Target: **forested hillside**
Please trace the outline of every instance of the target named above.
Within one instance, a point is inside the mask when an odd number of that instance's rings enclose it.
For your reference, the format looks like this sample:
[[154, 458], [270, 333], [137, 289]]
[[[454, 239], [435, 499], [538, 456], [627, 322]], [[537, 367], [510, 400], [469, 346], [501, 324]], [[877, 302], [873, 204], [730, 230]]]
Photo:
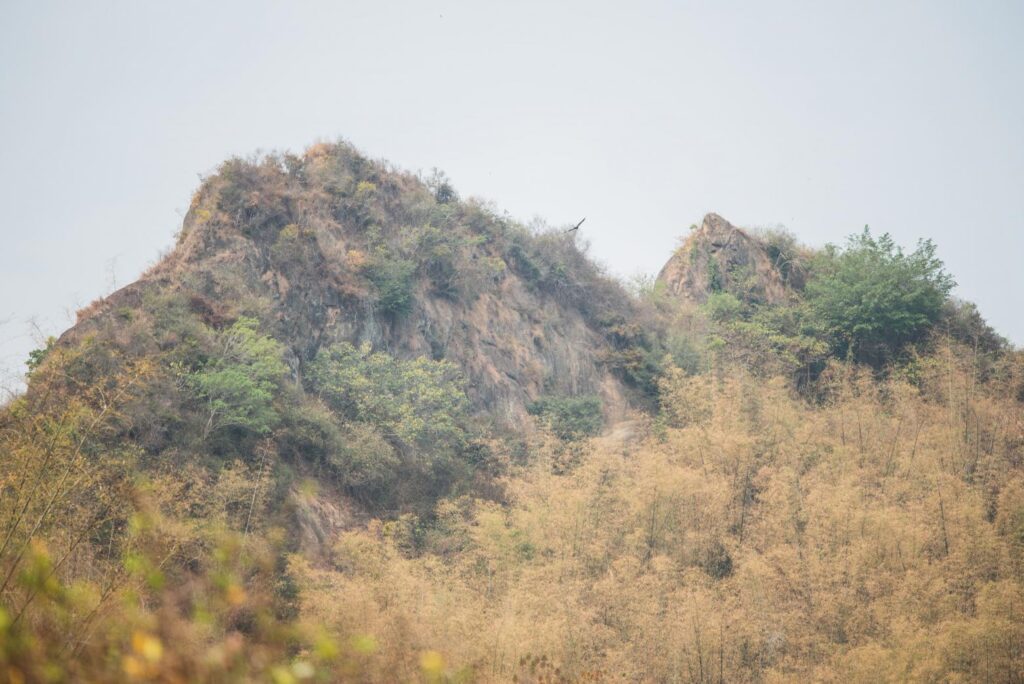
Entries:
[[521, 225], [479, 201], [462, 199], [441, 173], [417, 178], [338, 143], [315, 145], [303, 153], [229, 161], [201, 183], [174, 249], [138, 281], [80, 311], [77, 325], [28, 359], [28, 389], [0, 410], [0, 676], [10, 681], [444, 681], [517, 682], [1024, 681], [1024, 356], [989, 327], [973, 305], [950, 297], [954, 281], [927, 240], [908, 251], [866, 228], [839, 245], [811, 249], [783, 230], [743, 231], [713, 213], [691, 229], [658, 277], [623, 286], [587, 258], [585, 242], [563, 229]]

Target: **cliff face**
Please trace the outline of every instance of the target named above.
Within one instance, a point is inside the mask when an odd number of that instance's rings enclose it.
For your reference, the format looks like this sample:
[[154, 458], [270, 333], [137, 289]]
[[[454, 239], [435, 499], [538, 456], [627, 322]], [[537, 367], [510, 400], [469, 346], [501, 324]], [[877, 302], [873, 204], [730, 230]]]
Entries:
[[543, 395], [599, 395], [608, 418], [616, 418], [624, 409], [623, 386], [601, 362], [609, 349], [602, 323], [629, 315], [630, 301], [623, 291], [599, 272], [563, 233], [534, 236], [473, 202], [460, 202], [443, 181], [431, 188], [417, 178], [367, 160], [345, 145], [318, 145], [299, 156], [226, 164], [197, 191], [175, 249], [137, 282], [92, 305], [62, 340], [80, 339], [91, 331], [110, 330], [128, 311], [145, 309], [155, 298], [176, 296], [209, 325], [221, 326], [242, 315], [255, 315], [289, 350], [289, 362], [298, 377], [321, 347], [342, 340], [383, 350], [401, 359], [422, 356], [450, 360], [463, 369], [474, 406], [507, 427], [519, 426], [526, 417], [525, 406]]
[[771, 257], [765, 243], [741, 229], [734, 226], [717, 214], [712, 213], [705, 216], [699, 228], [694, 231], [661, 270], [658, 277], [672, 296], [697, 303], [704, 303], [710, 294], [717, 291], [730, 292], [743, 299], [760, 303], [775, 304], [785, 302], [791, 294], [776, 261]]

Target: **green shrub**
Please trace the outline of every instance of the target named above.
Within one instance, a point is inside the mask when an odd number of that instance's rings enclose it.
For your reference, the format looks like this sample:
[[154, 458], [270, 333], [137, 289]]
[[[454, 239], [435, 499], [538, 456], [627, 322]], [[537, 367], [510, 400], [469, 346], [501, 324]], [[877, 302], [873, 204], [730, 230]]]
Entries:
[[961, 301], [956, 299], [949, 299], [943, 306], [941, 318], [941, 327], [943, 331], [955, 340], [964, 344], [982, 354], [997, 354], [1009, 348], [1009, 342], [995, 331], [983, 318], [974, 303]]
[[363, 499], [376, 500], [383, 499], [388, 489], [394, 486], [396, 479], [402, 474], [400, 457], [396, 450], [374, 426], [366, 423], [351, 423], [343, 428], [341, 441], [338, 449], [329, 455], [329, 462], [336, 471], [342, 475], [345, 485], [363, 494]]
[[435, 361], [422, 357], [412, 360], [400, 360], [381, 352], [373, 353], [368, 344], [358, 349], [347, 343], [339, 343], [322, 350], [311, 365], [308, 380], [333, 409], [349, 420], [370, 423], [405, 447], [458, 446], [465, 441], [465, 432], [459, 423], [468, 411], [468, 401], [462, 388], [458, 368], [448, 361]]
[[30, 351], [26, 364], [29, 372], [33, 371], [43, 363], [56, 343], [56, 338], [52, 336], [47, 338], [45, 346], [34, 350]]
[[281, 457], [293, 463], [304, 463], [314, 467], [318, 477], [332, 480], [362, 501], [371, 503], [386, 500], [388, 489], [393, 489], [402, 473], [402, 464], [396, 449], [373, 424], [358, 422], [348, 422], [333, 412], [322, 402], [306, 400], [283, 408], [282, 426], [275, 432], [275, 440]]
[[452, 227], [443, 228], [428, 224], [420, 230], [416, 242], [416, 254], [423, 272], [430, 280], [436, 293], [453, 300], [461, 297], [474, 296], [477, 292], [473, 285], [484, 286], [487, 276], [485, 272], [493, 269], [493, 263], [478, 263], [473, 254], [473, 249], [485, 239], [480, 236], [470, 236], [463, 230]]
[[435, 292], [443, 296], [454, 299], [459, 295], [460, 246], [459, 241], [451, 231], [446, 231], [433, 226], [426, 226], [418, 237], [418, 252], [423, 270], [431, 281]]
[[276, 424], [278, 417], [273, 405], [275, 392], [288, 369], [282, 359], [283, 346], [272, 338], [257, 334], [258, 322], [255, 318], [242, 317], [229, 328], [217, 334], [213, 354], [202, 367], [190, 374], [188, 379], [198, 396], [205, 400], [207, 418], [204, 430], [204, 439], [217, 430], [230, 427], [243, 429], [259, 434], [267, 433]]
[[540, 268], [527, 250], [526, 246], [518, 242], [513, 242], [509, 247], [506, 258], [514, 271], [519, 275], [529, 284], [537, 284], [541, 280], [542, 274]]
[[714, 256], [710, 256], [708, 262], [708, 285], [709, 289], [712, 293], [716, 293], [722, 291], [724, 287], [724, 279], [719, 262]]
[[904, 254], [887, 233], [876, 239], [866, 227], [861, 234], [850, 237], [845, 248], [828, 247], [816, 263], [815, 276], [806, 287], [808, 301], [829, 337], [835, 354], [879, 366], [891, 361], [908, 345], [920, 341], [940, 317], [943, 305], [954, 283], [935, 254], [936, 248], [930, 240], [920, 241], [915, 252]]
[[414, 275], [417, 267], [415, 262], [407, 259], [387, 256], [379, 256], [368, 268], [368, 277], [375, 286], [377, 291], [377, 305], [382, 312], [389, 315], [396, 316], [407, 313], [411, 307], [413, 298]]
[[733, 321], [739, 319], [744, 311], [743, 305], [736, 296], [728, 292], [717, 291], [710, 294], [704, 306], [704, 310], [712, 321], [719, 323]]
[[661, 371], [661, 359], [664, 355], [664, 351], [641, 325], [626, 322], [622, 317], [614, 321], [608, 321], [604, 327], [605, 338], [612, 345], [601, 357], [604, 364], [629, 385], [638, 389], [649, 399], [657, 395], [657, 378]]
[[603, 425], [602, 405], [600, 399], [592, 394], [575, 397], [544, 397], [528, 405], [528, 413], [539, 417], [560, 439], [574, 440], [599, 433]]
[[442, 205], [458, 202], [459, 198], [458, 194], [445, 174], [441, 171], [435, 168], [425, 180], [426, 185], [433, 195], [435, 202]]
[[338, 470], [343, 480], [364, 502], [381, 507], [399, 507], [422, 504], [429, 507], [431, 501], [469, 478], [473, 468], [467, 425], [469, 406], [457, 368], [449, 362], [422, 358], [401, 360], [384, 353], [373, 353], [368, 344], [358, 349], [347, 343], [339, 343], [320, 351], [310, 366], [307, 379], [310, 391], [318, 394], [342, 421], [342, 447], [328, 455], [329, 464]]
[[[689, 334], [673, 331], [667, 335], [664, 346], [668, 357], [674, 365], [691, 375], [699, 372], [704, 369], [706, 362], [704, 349], [706, 345], [703, 337], [698, 334]], [[658, 367], [663, 370], [666, 362], [662, 361]]]

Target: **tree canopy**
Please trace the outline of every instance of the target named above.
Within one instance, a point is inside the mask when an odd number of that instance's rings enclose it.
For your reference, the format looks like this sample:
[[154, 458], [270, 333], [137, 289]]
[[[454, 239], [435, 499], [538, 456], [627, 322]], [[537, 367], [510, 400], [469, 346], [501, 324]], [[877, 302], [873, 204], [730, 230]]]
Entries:
[[314, 387], [332, 408], [351, 421], [371, 423], [388, 438], [407, 448], [457, 447], [466, 437], [459, 423], [467, 412], [468, 402], [458, 380], [458, 370], [451, 362], [431, 360], [423, 357], [404, 362], [381, 352], [373, 353], [369, 344], [357, 349], [349, 343], [339, 343], [321, 351], [311, 366], [309, 377]]
[[814, 277], [807, 285], [806, 294], [811, 308], [824, 327], [836, 354], [842, 357], [851, 355], [857, 360], [878, 366], [889, 361], [910, 345], [920, 340], [941, 315], [943, 305], [955, 283], [936, 254], [936, 246], [929, 240], [919, 241], [915, 250], [906, 255], [887, 233], [875, 239], [866, 226], [863, 232], [850, 237], [844, 248], [828, 247], [819, 258]]
[[228, 427], [243, 428], [258, 433], [266, 433], [272, 428], [278, 418], [273, 406], [274, 391], [287, 369], [282, 357], [283, 346], [273, 338], [259, 335], [257, 318], [241, 317], [231, 326], [216, 336], [216, 354], [210, 358], [204, 366], [192, 374], [190, 379], [198, 394], [206, 400], [208, 416], [205, 432], [207, 436], [215, 430]]

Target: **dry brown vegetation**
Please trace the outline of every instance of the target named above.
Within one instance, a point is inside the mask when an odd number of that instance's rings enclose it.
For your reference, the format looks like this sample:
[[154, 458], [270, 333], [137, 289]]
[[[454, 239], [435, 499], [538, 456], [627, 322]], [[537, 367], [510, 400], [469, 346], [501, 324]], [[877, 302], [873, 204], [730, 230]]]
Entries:
[[380, 655], [392, 663], [380, 679], [412, 677], [416, 650], [438, 650], [455, 671], [467, 667], [479, 681], [511, 681], [523, 661], [543, 656], [568, 677], [592, 671], [609, 681], [1020, 681], [1024, 674], [1023, 568], [1024, 528], [1023, 413], [999, 385], [979, 387], [951, 350], [922, 363], [920, 388], [895, 379], [880, 384], [863, 372], [839, 365], [828, 369], [826, 400], [811, 407], [780, 380], [757, 379], [738, 371], [689, 378], [678, 372], [666, 377], [666, 425], [641, 427], [642, 439], [612, 436], [591, 441], [572, 471], [559, 475], [553, 445], [535, 444], [530, 466], [509, 481], [514, 503], [507, 507], [471, 500], [443, 501], [437, 512], [443, 533], [419, 556], [404, 553], [397, 534], [376, 522], [338, 538], [331, 568], [315, 568], [298, 558], [289, 566], [303, 590], [301, 617], [347, 638], [372, 633]]

